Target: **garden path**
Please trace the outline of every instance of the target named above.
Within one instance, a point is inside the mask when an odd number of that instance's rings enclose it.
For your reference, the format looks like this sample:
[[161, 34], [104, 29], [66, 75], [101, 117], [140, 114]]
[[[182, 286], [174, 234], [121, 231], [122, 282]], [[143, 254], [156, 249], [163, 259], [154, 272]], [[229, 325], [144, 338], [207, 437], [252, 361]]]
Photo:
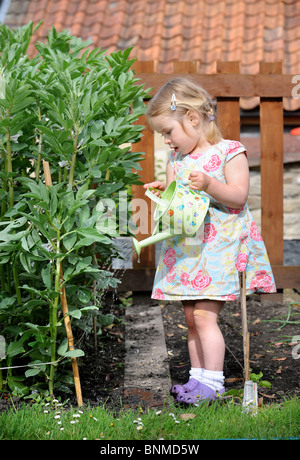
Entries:
[[149, 303], [149, 297], [135, 295], [133, 304], [126, 309], [125, 320], [125, 363], [124, 386], [124, 405], [135, 406], [139, 404], [146, 405], [153, 408], [162, 406], [169, 397], [171, 384], [167, 351], [161, 308], [159, 305], [151, 305], [151, 299]]

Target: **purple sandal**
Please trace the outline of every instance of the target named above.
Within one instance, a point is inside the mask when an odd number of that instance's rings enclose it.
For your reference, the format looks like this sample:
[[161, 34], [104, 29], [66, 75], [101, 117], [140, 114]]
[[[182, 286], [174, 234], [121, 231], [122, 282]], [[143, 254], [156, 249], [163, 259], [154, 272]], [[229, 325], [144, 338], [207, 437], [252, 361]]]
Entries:
[[199, 383], [200, 382], [193, 378], [191, 378], [186, 384], [182, 385], [176, 384], [178, 385], [173, 385], [171, 389], [171, 393], [173, 394], [186, 393], [193, 390]]
[[211, 388], [206, 385], [199, 382], [198, 383], [198, 384], [192, 391], [183, 393], [178, 393], [177, 398], [176, 398], [178, 402], [180, 402], [188, 404], [194, 404], [198, 402], [207, 400], [209, 401], [213, 401], [219, 397], [220, 397], [225, 390], [224, 386], [220, 391], [217, 391]]

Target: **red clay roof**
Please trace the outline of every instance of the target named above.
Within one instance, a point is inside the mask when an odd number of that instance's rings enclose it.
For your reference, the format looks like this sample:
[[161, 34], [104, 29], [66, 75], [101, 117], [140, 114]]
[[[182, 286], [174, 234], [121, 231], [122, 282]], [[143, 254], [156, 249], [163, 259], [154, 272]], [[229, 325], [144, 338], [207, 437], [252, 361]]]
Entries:
[[[202, 73], [216, 73], [216, 61], [240, 61], [240, 73], [259, 73], [259, 61], [283, 61], [283, 74], [300, 75], [300, 0], [294, 0], [118, 0], [12, 0], [5, 19], [7, 25], [15, 28], [32, 20], [36, 25], [41, 19], [45, 20], [34, 38], [42, 41], [53, 24], [59, 32], [64, 29], [70, 30], [73, 34], [93, 41], [93, 45], [111, 52], [133, 46], [131, 56], [143, 61], [154, 61], [155, 71], [162, 73], [172, 73], [174, 61], [198, 61], [198, 71]], [[283, 102], [288, 110], [294, 110], [300, 108], [300, 99], [289, 99]], [[245, 109], [253, 107], [256, 103], [255, 99], [242, 102]]]

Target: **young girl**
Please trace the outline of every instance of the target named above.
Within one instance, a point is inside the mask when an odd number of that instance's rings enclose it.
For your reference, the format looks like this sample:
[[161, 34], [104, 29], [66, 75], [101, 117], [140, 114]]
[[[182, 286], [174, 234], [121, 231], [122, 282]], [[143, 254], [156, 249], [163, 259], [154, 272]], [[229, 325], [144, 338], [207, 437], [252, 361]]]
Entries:
[[246, 271], [246, 294], [276, 292], [274, 280], [264, 243], [246, 203], [249, 189], [249, 171], [245, 147], [240, 142], [223, 139], [216, 123], [214, 107], [211, 99], [205, 90], [186, 78], [175, 78], [164, 85], [150, 102], [147, 111], [148, 122], [155, 131], [162, 134], [165, 142], [172, 150], [166, 167], [166, 185], [159, 181], [145, 184], [144, 188], [153, 187], [162, 191], [175, 179], [185, 185], [184, 176], [188, 178], [189, 188], [208, 195], [210, 199], [210, 205], [204, 221], [204, 233], [188, 239], [183, 236], [176, 236], [164, 241], [155, 277], [152, 298], [182, 301], [188, 328], [188, 345], [191, 367], [189, 381], [184, 385], [174, 385], [171, 391], [179, 402], [194, 403], [200, 400], [213, 400], [225, 391], [223, 369], [225, 350], [225, 343], [217, 322], [219, 314], [225, 302], [237, 299], [239, 295], [239, 271]]

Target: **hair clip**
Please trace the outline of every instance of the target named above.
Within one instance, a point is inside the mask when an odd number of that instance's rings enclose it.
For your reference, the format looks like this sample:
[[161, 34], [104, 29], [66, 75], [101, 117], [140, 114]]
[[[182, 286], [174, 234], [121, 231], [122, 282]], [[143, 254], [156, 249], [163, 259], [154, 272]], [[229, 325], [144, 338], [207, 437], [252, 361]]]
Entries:
[[209, 115], [209, 122], [214, 121], [215, 120], [215, 116], [213, 115]]
[[175, 93], [173, 93], [171, 99], [171, 103], [170, 107], [171, 111], [175, 111], [176, 109], [176, 100]]

